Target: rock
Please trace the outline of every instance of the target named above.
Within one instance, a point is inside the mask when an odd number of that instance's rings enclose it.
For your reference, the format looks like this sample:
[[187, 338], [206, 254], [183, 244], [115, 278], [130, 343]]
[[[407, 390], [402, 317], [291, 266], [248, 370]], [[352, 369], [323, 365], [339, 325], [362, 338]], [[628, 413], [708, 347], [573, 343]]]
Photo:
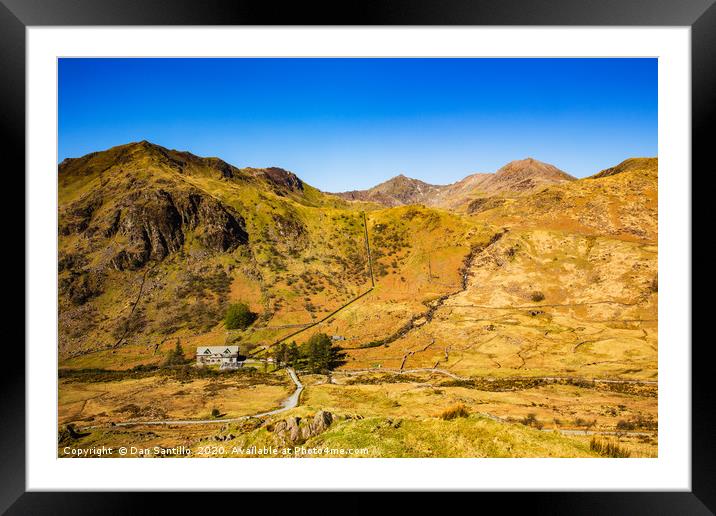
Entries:
[[301, 419], [298, 417], [292, 417], [287, 420], [287, 430], [289, 435], [289, 439], [291, 443], [297, 444], [302, 441], [302, 437], [300, 429], [300, 423]]
[[333, 417], [332, 413], [326, 411], [320, 410], [314, 417], [310, 427], [312, 436], [317, 435], [327, 430], [333, 422]]
[[302, 420], [298, 417], [293, 417], [277, 422], [273, 427], [273, 431], [281, 443], [285, 445], [289, 444], [294, 445], [303, 443], [307, 440], [325, 431], [332, 423], [334, 419], [333, 415], [329, 412], [325, 411], [320, 411], [310, 420]]
[[303, 191], [303, 182], [293, 173], [277, 167], [269, 167], [261, 171], [262, 175], [278, 188], [279, 192], [283, 190], [296, 191]]
[[161, 261], [170, 254], [177, 252], [183, 247], [186, 231], [195, 231], [198, 239], [208, 250], [219, 252], [228, 252], [249, 241], [244, 219], [231, 208], [207, 195], [194, 191], [168, 191], [161, 188], [134, 192], [125, 198], [121, 208], [113, 214], [107, 227], [102, 229], [103, 234], [111, 234], [115, 232], [125, 237], [126, 241], [110, 261], [111, 265], [118, 270], [136, 270], [150, 261]]

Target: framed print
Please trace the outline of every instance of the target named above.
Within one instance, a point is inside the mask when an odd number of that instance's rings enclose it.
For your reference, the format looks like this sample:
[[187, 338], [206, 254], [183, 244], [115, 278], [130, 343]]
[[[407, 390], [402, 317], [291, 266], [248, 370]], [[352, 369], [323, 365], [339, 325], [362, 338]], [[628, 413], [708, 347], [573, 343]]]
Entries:
[[140, 9], [112, 2], [4, 2], [0, 12], [7, 153], [25, 173], [26, 309], [24, 369], [9, 347], [6, 376], [3, 506], [10, 513], [140, 512], [150, 491], [415, 491], [528, 492], [516, 499], [527, 508], [550, 499], [549, 512], [710, 513], [715, 507], [707, 347], [691, 337], [692, 170], [706, 166], [707, 126], [714, 110], [714, 32], [716, 9], [707, 1], [655, 7], [638, 1], [599, 6], [583, 3], [486, 2], [356, 8], [353, 18], [266, 12], [252, 4], [149, 3]]

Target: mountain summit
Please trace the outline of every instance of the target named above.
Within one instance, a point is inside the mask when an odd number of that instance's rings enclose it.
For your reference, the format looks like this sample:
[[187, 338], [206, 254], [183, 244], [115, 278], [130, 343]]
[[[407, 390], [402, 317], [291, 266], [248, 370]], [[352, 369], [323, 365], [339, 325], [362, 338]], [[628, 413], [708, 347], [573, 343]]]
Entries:
[[336, 194], [345, 199], [373, 202], [390, 207], [401, 205], [420, 204], [450, 208], [455, 208], [463, 205], [477, 197], [505, 196], [512, 197], [532, 192], [542, 187], [576, 180], [572, 176], [554, 166], [532, 158], [509, 162], [494, 173], [484, 173], [472, 174], [457, 182], [447, 185], [435, 185], [401, 175], [394, 177], [367, 190], [357, 190]]
[[431, 198], [440, 191], [441, 187], [427, 183], [417, 179], [410, 178], [402, 174], [400, 174], [367, 190], [357, 190], [336, 194], [347, 200], [355, 200], [375, 202], [389, 207], [402, 205], [428, 203]]

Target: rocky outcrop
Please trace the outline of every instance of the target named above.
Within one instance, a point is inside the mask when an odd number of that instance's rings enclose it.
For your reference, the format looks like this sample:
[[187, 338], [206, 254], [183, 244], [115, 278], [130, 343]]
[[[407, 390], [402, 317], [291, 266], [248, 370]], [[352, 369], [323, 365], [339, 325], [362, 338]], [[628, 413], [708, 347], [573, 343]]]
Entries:
[[127, 244], [115, 256], [112, 260], [112, 264], [118, 269], [135, 269], [143, 265], [150, 260], [159, 261], [165, 258], [169, 253], [178, 251], [183, 244], [182, 220], [170, 194], [164, 190], [143, 192], [139, 198], [132, 200], [131, 204], [122, 211], [117, 232], [127, 238]]
[[111, 216], [109, 225], [102, 229], [105, 236], [112, 236], [114, 232], [124, 237], [125, 242], [111, 259], [112, 266], [120, 270], [133, 270], [141, 267], [150, 261], [161, 261], [170, 254], [179, 251], [184, 244], [186, 231], [194, 230], [198, 239], [207, 249], [218, 252], [227, 252], [248, 241], [244, 219], [235, 211], [209, 196], [194, 192], [171, 192], [161, 190], [148, 190], [129, 197], [126, 203]]
[[204, 246], [211, 250], [219, 252], [233, 251], [238, 245], [248, 243], [248, 235], [245, 229], [245, 220], [234, 210], [211, 197], [194, 192], [177, 196], [176, 201], [176, 206], [180, 215], [183, 225], [191, 229], [197, 230], [197, 235]]
[[320, 411], [311, 419], [302, 420], [300, 417], [291, 417], [285, 420], [280, 421], [274, 425], [273, 429], [274, 433], [282, 445], [295, 445], [304, 443], [309, 439], [318, 435], [326, 431], [332, 425], [334, 418], [331, 412], [324, 411]]
[[327, 430], [331, 425], [333, 421], [333, 417], [332, 413], [325, 411], [319, 411], [314, 417], [311, 423], [310, 428], [312, 436], [317, 435]]
[[96, 192], [92, 192], [69, 205], [66, 209], [61, 211], [59, 215], [59, 233], [64, 236], [79, 232], [85, 231], [89, 226], [95, 212], [102, 204], [102, 198], [100, 194]]
[[262, 169], [263, 176], [270, 182], [278, 188], [279, 192], [282, 190], [299, 191], [303, 191], [303, 182], [293, 173], [277, 167], [269, 167], [271, 168]]

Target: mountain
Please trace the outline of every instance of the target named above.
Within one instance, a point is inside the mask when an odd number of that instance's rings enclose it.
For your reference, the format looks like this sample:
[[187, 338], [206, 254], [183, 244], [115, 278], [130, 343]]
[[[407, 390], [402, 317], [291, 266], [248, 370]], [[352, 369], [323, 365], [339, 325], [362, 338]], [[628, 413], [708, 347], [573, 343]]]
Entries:
[[655, 172], [658, 166], [658, 158], [630, 158], [613, 167], [603, 170], [596, 174], [590, 177], [590, 179], [597, 179], [640, 169]]
[[395, 177], [370, 189], [338, 193], [339, 197], [352, 201], [357, 200], [375, 203], [390, 207], [400, 205], [419, 204], [454, 209], [466, 206], [470, 212], [469, 202], [479, 199], [479, 203], [484, 203], [484, 199], [490, 197], [513, 197], [527, 194], [549, 185], [559, 184], [577, 179], [552, 165], [530, 158], [510, 162], [494, 173], [484, 173], [472, 174], [457, 182], [447, 185], [433, 185], [401, 175]]
[[507, 200], [482, 216], [497, 224], [513, 224], [526, 228], [552, 228], [588, 234], [652, 242], [657, 241], [658, 229], [658, 158], [631, 158], [613, 167], [587, 178], [555, 184], [529, 195]]
[[347, 200], [357, 200], [377, 203], [389, 207], [402, 205], [419, 204], [426, 204], [443, 188], [440, 186], [432, 185], [419, 180], [407, 177], [401, 174], [375, 186], [367, 190], [357, 190], [339, 193], [337, 195]]
[[[470, 255], [507, 231], [501, 242], [546, 231], [654, 245], [657, 231], [657, 159], [633, 159], [616, 166], [613, 172], [577, 180], [552, 166], [529, 159], [510, 163], [493, 174], [474, 174], [450, 185], [438, 186], [399, 176], [368, 191], [337, 196], [322, 192], [282, 168], [238, 168], [217, 158], [205, 158], [142, 141], [63, 161], [58, 167], [59, 232], [58, 267], [59, 338], [61, 363], [69, 366], [118, 367], [157, 362], [167, 339], [181, 338], [187, 345], [238, 342], [247, 349], [270, 345], [293, 328], [323, 319], [345, 304], [351, 305], [325, 325], [328, 332], [355, 340], [357, 347], [397, 334], [430, 304], [469, 283], [465, 267]], [[228, 303], [245, 301], [260, 318], [250, 331], [226, 334], [221, 322]], [[371, 364], [382, 349], [355, 352], [353, 359]], [[507, 258], [517, 251], [505, 248]]]
[[[145, 362], [156, 361], [153, 348], [173, 336], [202, 335], [211, 342], [228, 338], [221, 332], [221, 322], [228, 303], [240, 300], [261, 316], [255, 327], [267, 329], [236, 337], [247, 347], [270, 344], [284, 332], [283, 327], [317, 320], [366, 290], [372, 284], [365, 241], [366, 221], [371, 232], [373, 272], [386, 283], [411, 279], [411, 292], [402, 293], [411, 309], [422, 306], [413, 294], [424, 289], [431, 295], [442, 295], [448, 288], [431, 283], [422, 273], [420, 260], [398, 275], [397, 271], [410, 256], [425, 256], [434, 239], [453, 240], [448, 263], [458, 262], [476, 234], [469, 221], [427, 209], [399, 209], [379, 217], [363, 216], [360, 210], [376, 206], [358, 202], [351, 203], [310, 186], [291, 172], [278, 168], [237, 168], [217, 158], [205, 158], [142, 141], [63, 161], [58, 167], [59, 235], [58, 264], [59, 339], [62, 361], [90, 355], [101, 365], [100, 352], [110, 355], [109, 360], [115, 367], [123, 362], [116, 350], [134, 350], [129, 354]], [[391, 324], [399, 324], [404, 316], [397, 312]]]

